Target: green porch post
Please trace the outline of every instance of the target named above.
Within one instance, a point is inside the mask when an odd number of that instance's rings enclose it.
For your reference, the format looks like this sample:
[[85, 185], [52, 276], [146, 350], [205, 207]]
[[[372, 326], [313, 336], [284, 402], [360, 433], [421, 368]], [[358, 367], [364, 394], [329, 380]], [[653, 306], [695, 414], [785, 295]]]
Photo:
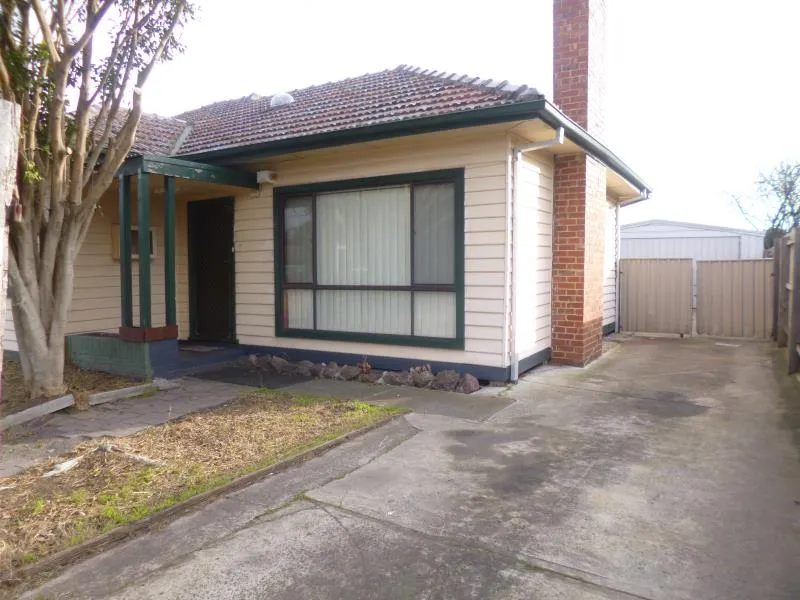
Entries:
[[150, 256], [150, 210], [149, 176], [140, 170], [137, 175], [138, 232], [139, 276], [139, 291], [140, 309], [139, 327], [146, 328], [151, 327], [151, 284], [150, 269], [151, 265]]
[[119, 241], [120, 275], [121, 317], [121, 326], [130, 328], [133, 324], [132, 293], [131, 232], [131, 187], [130, 176], [118, 176], [119, 188]]
[[166, 326], [177, 326], [176, 307], [176, 286], [175, 263], [175, 241], [176, 219], [175, 178], [171, 176], [164, 176], [165, 197], [164, 230], [165, 276], [165, 292]]

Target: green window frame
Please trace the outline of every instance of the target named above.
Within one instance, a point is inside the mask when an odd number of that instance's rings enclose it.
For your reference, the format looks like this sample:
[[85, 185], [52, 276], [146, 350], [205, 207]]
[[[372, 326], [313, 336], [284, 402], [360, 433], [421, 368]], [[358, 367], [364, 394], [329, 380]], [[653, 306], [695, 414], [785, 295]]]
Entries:
[[[464, 349], [464, 169], [450, 169], [345, 180], [303, 185], [275, 187], [273, 209], [275, 227], [274, 246], [275, 284], [275, 328], [277, 337], [320, 339], [335, 341], [360, 342], [437, 348]], [[410, 203], [410, 246], [412, 274], [409, 285], [320, 285], [317, 281], [317, 220], [316, 199], [318, 194], [361, 190], [410, 185], [412, 196]], [[412, 335], [385, 333], [335, 331], [313, 328], [293, 328], [286, 325], [286, 290], [310, 290], [314, 291], [312, 306], [315, 327], [317, 322], [316, 292], [329, 290], [384, 291], [410, 292]], [[453, 284], [422, 284], [414, 282], [414, 185], [452, 183], [454, 193]], [[312, 197], [311, 220], [313, 282], [288, 282], [285, 269], [286, 245], [285, 209], [288, 200]], [[455, 337], [432, 337], [413, 335], [414, 321], [414, 296], [416, 292], [452, 292], [455, 297]]]

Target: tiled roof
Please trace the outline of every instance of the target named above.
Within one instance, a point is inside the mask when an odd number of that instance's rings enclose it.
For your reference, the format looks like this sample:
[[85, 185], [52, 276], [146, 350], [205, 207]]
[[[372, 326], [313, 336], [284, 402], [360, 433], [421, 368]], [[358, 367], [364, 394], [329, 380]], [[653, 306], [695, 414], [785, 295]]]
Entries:
[[172, 119], [148, 116], [142, 120], [134, 149], [151, 153], [181, 155], [287, 139], [423, 117], [429, 117], [493, 107], [538, 99], [542, 96], [534, 89], [501, 82], [424, 70], [403, 65], [394, 69], [289, 92], [295, 101], [282, 106], [270, 107], [271, 98], [254, 95], [216, 103], [183, 113]]
[[[191, 128], [187, 122], [177, 118], [163, 117], [155, 114], [143, 113], [138, 124], [136, 136], [130, 154], [136, 155], [151, 154], [167, 156], [175, 153], [188, 134]], [[128, 114], [127, 110], [120, 110], [112, 124], [112, 134], [116, 135], [123, 126]]]

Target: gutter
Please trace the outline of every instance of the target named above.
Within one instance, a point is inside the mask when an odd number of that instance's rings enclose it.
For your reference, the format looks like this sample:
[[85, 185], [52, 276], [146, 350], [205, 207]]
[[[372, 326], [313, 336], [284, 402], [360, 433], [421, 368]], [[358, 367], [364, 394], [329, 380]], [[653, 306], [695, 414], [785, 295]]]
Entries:
[[544, 99], [543, 106], [539, 111], [538, 117], [543, 121], [555, 129], [563, 127], [565, 131], [567, 139], [573, 142], [586, 152], [626, 179], [632, 186], [640, 191], [640, 197], [624, 203], [626, 205], [646, 199], [650, 194], [652, 190], [642, 179], [615, 154], [579, 125], [564, 114], [548, 101]]
[[511, 236], [511, 303], [511, 319], [509, 337], [510, 374], [509, 380], [513, 383], [517, 383], [519, 376], [519, 356], [517, 351], [516, 342], [518, 326], [518, 318], [517, 299], [519, 287], [518, 245], [520, 236], [519, 232], [517, 203], [519, 183], [519, 159], [523, 153], [536, 151], [563, 144], [565, 137], [565, 131], [563, 127], [558, 127], [554, 139], [517, 146], [511, 149], [512, 175], [512, 187], [510, 207], [511, 214], [510, 225], [510, 231], [506, 234]]

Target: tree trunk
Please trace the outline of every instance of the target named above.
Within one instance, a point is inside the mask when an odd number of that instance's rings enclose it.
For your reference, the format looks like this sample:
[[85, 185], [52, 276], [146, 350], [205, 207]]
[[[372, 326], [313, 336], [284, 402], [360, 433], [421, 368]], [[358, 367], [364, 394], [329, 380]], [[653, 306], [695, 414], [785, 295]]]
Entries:
[[[6, 209], [12, 203], [16, 181], [16, 173], [20, 118], [20, 107], [12, 102], [0, 99], [0, 325], [0, 358], [3, 358], [6, 305], [6, 293], [8, 277], [8, 241], [6, 231]], [[2, 375], [2, 360], [0, 360], [0, 378]], [[2, 394], [2, 383], [0, 383], [0, 394]]]

